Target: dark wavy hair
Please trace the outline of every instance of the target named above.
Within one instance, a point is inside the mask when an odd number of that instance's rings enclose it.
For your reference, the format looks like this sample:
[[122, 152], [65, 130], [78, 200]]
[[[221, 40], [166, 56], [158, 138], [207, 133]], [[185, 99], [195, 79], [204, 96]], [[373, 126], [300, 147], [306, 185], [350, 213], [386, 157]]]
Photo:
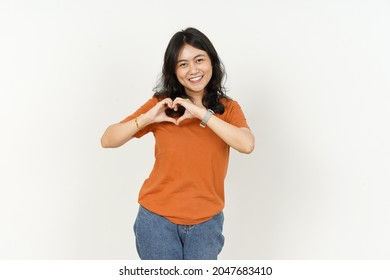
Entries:
[[[227, 98], [225, 87], [223, 85], [226, 74], [223, 64], [220, 59], [217, 52], [209, 39], [201, 32], [194, 28], [188, 28], [174, 34], [169, 43], [165, 52], [161, 76], [159, 81], [156, 87], [154, 96], [160, 99], [169, 98], [173, 100], [177, 97], [193, 99], [186, 93], [184, 88], [177, 79], [176, 70], [177, 61], [179, 52], [185, 44], [191, 45], [193, 47], [205, 51], [211, 59], [212, 71], [212, 76], [205, 89], [205, 93], [202, 100], [203, 105], [207, 108], [212, 110], [216, 113], [223, 114], [225, 109], [224, 105], [220, 102], [222, 98]], [[185, 109], [182, 107], [176, 112], [170, 109], [166, 110], [169, 116], [182, 115]]]

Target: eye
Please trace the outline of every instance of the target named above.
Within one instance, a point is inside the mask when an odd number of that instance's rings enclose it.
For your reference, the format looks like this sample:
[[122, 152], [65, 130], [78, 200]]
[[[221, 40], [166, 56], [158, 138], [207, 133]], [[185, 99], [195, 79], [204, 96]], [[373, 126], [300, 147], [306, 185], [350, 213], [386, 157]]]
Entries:
[[180, 62], [178, 66], [182, 68], [186, 67], [187, 65], [187, 63], [183, 62], [181, 64]]
[[198, 63], [200, 63], [204, 61], [206, 59], [202, 58], [199, 58], [195, 61]]

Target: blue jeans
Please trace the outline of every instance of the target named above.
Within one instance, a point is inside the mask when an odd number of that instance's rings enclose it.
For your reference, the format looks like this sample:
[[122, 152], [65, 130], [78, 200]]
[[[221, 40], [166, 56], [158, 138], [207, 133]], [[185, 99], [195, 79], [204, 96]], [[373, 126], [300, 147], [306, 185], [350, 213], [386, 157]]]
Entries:
[[216, 260], [218, 255], [221, 251], [224, 244], [224, 237], [222, 232], [224, 217], [223, 212], [219, 213], [206, 222], [194, 225], [178, 225], [173, 223], [164, 217], [155, 214], [140, 206], [139, 211], [134, 226], [134, 230], [136, 238], [136, 246], [139, 257], [143, 260]]

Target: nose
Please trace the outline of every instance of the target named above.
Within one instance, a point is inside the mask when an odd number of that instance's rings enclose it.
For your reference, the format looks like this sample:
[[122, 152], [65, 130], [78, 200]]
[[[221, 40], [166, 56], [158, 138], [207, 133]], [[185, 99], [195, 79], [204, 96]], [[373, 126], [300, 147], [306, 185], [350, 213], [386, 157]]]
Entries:
[[189, 73], [191, 74], [195, 74], [199, 72], [199, 71], [194, 63], [190, 63], [189, 66]]

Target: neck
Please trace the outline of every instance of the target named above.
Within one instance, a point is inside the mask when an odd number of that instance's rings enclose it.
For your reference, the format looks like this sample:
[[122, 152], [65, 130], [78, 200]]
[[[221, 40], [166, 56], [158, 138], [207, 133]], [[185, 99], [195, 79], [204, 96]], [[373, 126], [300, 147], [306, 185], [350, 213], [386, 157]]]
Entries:
[[204, 95], [204, 92], [200, 93], [195, 92], [197, 93], [190, 92], [192, 93], [187, 92], [187, 96], [188, 94], [193, 100], [195, 104], [202, 104], [202, 100]]
[[193, 103], [199, 107], [203, 107], [203, 105], [202, 101], [203, 95], [199, 95], [193, 96], [195, 95], [190, 95], [193, 101]]

